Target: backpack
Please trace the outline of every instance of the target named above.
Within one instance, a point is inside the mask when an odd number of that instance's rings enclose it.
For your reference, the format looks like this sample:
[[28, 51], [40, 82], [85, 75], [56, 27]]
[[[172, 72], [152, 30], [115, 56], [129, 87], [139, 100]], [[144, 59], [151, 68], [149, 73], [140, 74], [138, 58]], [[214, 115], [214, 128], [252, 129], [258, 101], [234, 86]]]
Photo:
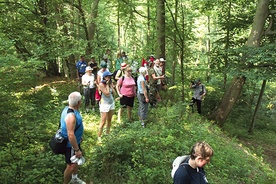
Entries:
[[124, 76], [124, 74], [122, 70], [118, 69], [117, 71], [116, 69], [113, 73], [113, 77], [112, 75], [114, 81], [117, 81], [115, 78], [119, 70], [121, 71], [121, 73], [119, 77], [119, 78], [123, 76]]
[[112, 75], [113, 79], [113, 80], [117, 81], [116, 80], [115, 78], [119, 69], [117, 71], [116, 69], [113, 73], [113, 77]]
[[[66, 152], [67, 144], [69, 140], [62, 135], [61, 130], [61, 123], [59, 123], [58, 129], [57, 131], [52, 137], [49, 143], [50, 148], [52, 149], [53, 153], [58, 154], [65, 154]], [[72, 113], [76, 114], [75, 113], [74, 110], [68, 107], [67, 114]], [[74, 132], [76, 132], [80, 125], [78, 125], [77, 127], [76, 125]]]
[[172, 166], [171, 177], [174, 178], [174, 175], [179, 166], [188, 158], [188, 155], [183, 155], [185, 156], [179, 156], [173, 161]]

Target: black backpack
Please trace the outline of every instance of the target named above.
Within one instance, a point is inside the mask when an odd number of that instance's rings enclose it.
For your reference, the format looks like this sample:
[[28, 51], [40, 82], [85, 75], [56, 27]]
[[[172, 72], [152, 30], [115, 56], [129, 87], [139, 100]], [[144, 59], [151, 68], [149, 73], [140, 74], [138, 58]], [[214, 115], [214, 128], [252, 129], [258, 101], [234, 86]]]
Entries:
[[116, 80], [115, 78], [117, 74], [117, 72], [121, 69], [117, 69], [119, 70], [115, 70], [113, 73], [113, 77], [112, 75], [113, 79], [113, 80], [117, 81]]

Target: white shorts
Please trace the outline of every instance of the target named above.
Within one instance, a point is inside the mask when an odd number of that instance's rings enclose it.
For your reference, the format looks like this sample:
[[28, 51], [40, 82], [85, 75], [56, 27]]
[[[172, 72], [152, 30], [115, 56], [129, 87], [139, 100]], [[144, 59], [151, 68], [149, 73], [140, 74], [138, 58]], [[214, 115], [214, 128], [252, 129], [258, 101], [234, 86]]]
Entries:
[[100, 112], [109, 112], [110, 110], [114, 110], [115, 108], [115, 103], [114, 102], [111, 104], [99, 104], [100, 109], [99, 107]]

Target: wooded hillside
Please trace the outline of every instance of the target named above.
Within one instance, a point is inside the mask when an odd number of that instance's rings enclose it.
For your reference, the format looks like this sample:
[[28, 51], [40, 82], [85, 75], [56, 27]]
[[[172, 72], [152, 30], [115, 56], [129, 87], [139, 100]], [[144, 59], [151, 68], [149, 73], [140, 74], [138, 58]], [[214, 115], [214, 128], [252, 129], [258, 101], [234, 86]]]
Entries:
[[[106, 141], [103, 147], [98, 147], [95, 143], [99, 114], [85, 115], [87, 139], [84, 143], [88, 161], [84, 169], [84, 178], [95, 183], [151, 183], [158, 178], [163, 179], [156, 183], [171, 183], [169, 173], [172, 159], [177, 156], [186, 153], [188, 148], [197, 140], [211, 141], [217, 156], [208, 169], [212, 183], [275, 183], [275, 162], [272, 158], [276, 156], [274, 151], [276, 126], [275, 115], [276, 100], [275, 96], [276, 36], [276, 0], [226, 0], [222, 1], [146, 0], [137, 1], [131, 0], [98, 0], [88, 1], [84, 0], [72, 1], [54, 0], [18, 1], [9, 0], [0, 2], [0, 56], [1, 122], [1, 171], [0, 178], [3, 183], [54, 183], [62, 183], [63, 158], [53, 156], [48, 147], [48, 140], [56, 129], [61, 110], [68, 94], [77, 89], [75, 62], [84, 54], [87, 63], [94, 55], [99, 65], [105, 54], [110, 62], [110, 71], [114, 71], [117, 52], [126, 52], [130, 66], [137, 62], [140, 67], [143, 58], [147, 60], [150, 55], [166, 58], [166, 73], [169, 90], [161, 93], [162, 99], [158, 111], [150, 113], [151, 128], [139, 133], [135, 124], [115, 129], [111, 141]], [[192, 114], [189, 105], [191, 98], [190, 82], [199, 78], [206, 87], [207, 95], [203, 102], [203, 115]], [[110, 180], [101, 176], [100, 172], [110, 174]], [[123, 156], [127, 160], [120, 160]], [[138, 143], [132, 147], [134, 142]]]

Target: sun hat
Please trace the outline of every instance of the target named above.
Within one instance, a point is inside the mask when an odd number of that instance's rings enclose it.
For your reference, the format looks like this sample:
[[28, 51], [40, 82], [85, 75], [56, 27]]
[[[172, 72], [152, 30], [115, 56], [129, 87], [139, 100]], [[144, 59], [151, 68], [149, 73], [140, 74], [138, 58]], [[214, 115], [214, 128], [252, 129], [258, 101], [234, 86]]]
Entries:
[[127, 66], [127, 63], [123, 62], [123, 64], [122, 62], [120, 66], [123, 68]]
[[108, 71], [104, 71], [106, 72], [103, 72], [102, 76], [103, 78], [107, 76], [112, 76], [114, 74]]
[[158, 59], [161, 61], [159, 62], [165, 62], [167, 61], [163, 58]]
[[85, 72], [94, 70], [89, 66], [87, 66], [85, 70]]
[[103, 55], [103, 59], [108, 59], [108, 56], [107, 55]]

